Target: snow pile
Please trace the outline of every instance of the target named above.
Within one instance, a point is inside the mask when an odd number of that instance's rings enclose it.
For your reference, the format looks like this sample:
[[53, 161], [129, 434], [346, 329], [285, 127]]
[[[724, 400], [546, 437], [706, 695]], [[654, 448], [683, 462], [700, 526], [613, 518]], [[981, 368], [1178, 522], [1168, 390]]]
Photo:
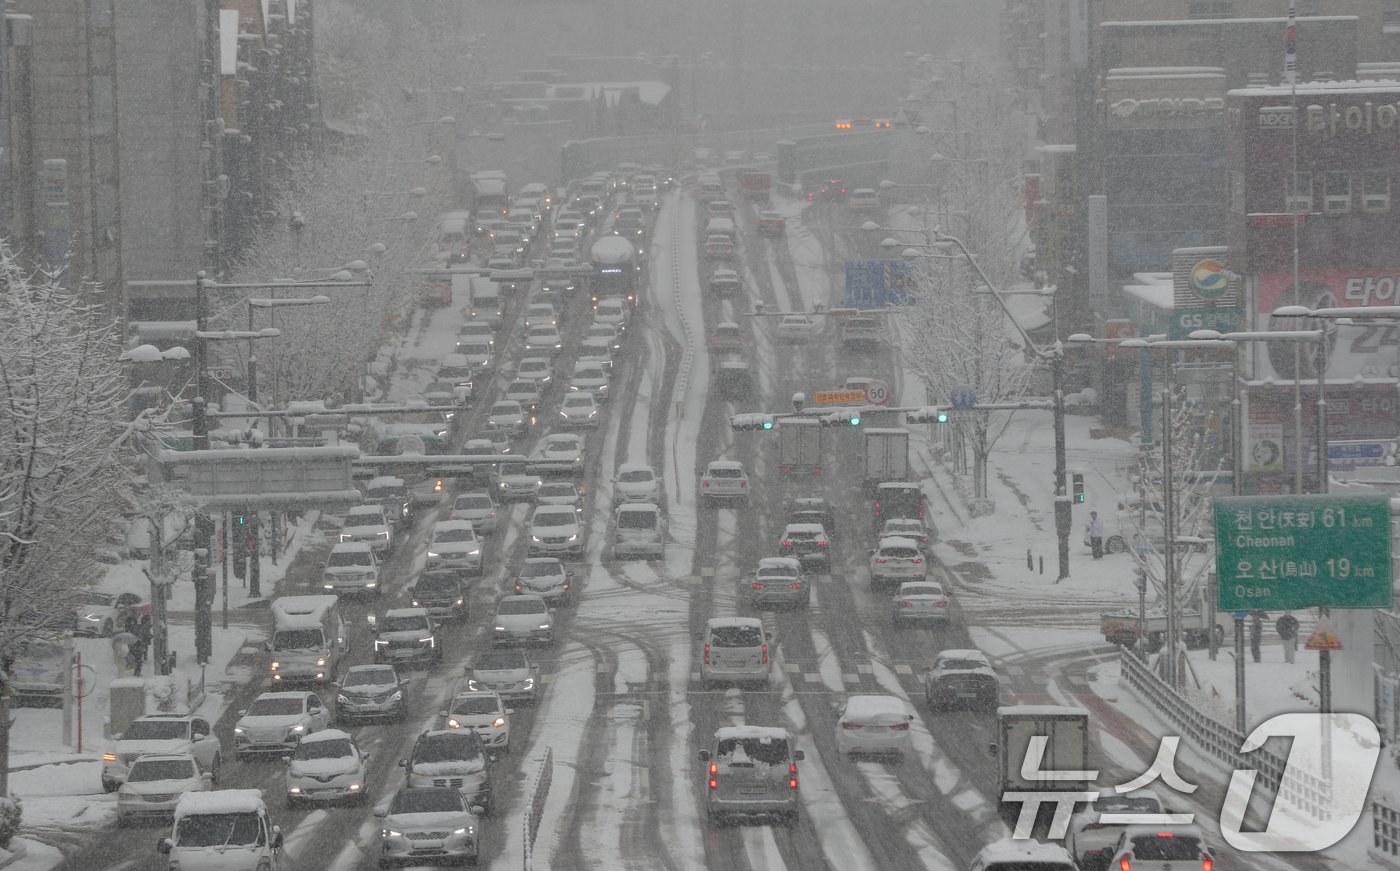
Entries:
[[21, 823], [23, 810], [21, 801], [17, 798], [0, 797], [0, 849], [9, 848], [11, 840], [17, 833]]

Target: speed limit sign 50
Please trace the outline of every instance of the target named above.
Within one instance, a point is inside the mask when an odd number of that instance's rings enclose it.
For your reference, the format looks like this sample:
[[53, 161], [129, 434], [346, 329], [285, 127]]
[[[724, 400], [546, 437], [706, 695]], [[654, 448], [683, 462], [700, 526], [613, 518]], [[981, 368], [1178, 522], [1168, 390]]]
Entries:
[[866, 401], [872, 404], [879, 405], [887, 405], [891, 400], [891, 392], [887, 383], [880, 381], [872, 381], [865, 386]]

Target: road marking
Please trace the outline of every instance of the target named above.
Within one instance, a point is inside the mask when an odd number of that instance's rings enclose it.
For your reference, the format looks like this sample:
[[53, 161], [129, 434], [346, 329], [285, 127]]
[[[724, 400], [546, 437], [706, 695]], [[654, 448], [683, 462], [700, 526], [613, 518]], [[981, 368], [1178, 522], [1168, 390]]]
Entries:
[[913, 667], [904, 663], [897, 663], [892, 667], [897, 674], [911, 676], [915, 674]]
[[804, 680], [808, 682], [821, 682], [822, 678], [820, 673], [812, 672], [803, 673]]
[[860, 683], [860, 678], [858, 674], [847, 673], [843, 673], [842, 678], [845, 683]]
[[711, 566], [701, 567], [700, 573], [700, 577], [703, 578], [713, 579], [715, 576], [715, 568]]
[[857, 663], [857, 671], [862, 674], [873, 674], [873, 665], [870, 663]]

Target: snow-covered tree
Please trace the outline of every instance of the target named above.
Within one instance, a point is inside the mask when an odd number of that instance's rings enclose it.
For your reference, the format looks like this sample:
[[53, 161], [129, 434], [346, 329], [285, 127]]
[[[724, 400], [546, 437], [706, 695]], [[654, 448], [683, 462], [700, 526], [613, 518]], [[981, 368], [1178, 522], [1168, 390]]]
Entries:
[[100, 290], [90, 285], [68, 290], [46, 275], [25, 272], [7, 245], [0, 244], [0, 447], [0, 625], [0, 655], [8, 655], [23, 639], [59, 628], [73, 613], [74, 595], [95, 579], [96, 553], [115, 530], [130, 487], [133, 452], [118, 331], [101, 299]]
[[[903, 358], [924, 382], [935, 402], [946, 402], [954, 386], [972, 386], [980, 403], [1007, 402], [1026, 395], [1035, 366], [1023, 340], [981, 277], [1003, 292], [1020, 280], [1020, 260], [1028, 245], [1020, 199], [1022, 134], [1012, 102], [994, 74], [972, 71], [967, 75], [969, 84], [938, 100], [957, 110], [938, 114], [949, 121], [948, 128], [921, 134], [930, 141], [924, 150], [927, 175], [916, 181], [906, 177], [903, 182], [920, 185], [932, 194], [919, 217], [921, 225], [958, 238], [974, 256], [980, 271], [973, 269], [955, 245], [935, 253], [921, 247], [929, 255], [912, 265], [914, 304], [899, 333]], [[986, 496], [986, 464], [992, 448], [1010, 421], [1010, 413], [981, 412], [962, 427], [974, 457], [974, 495], [980, 499]], [[900, 242], [929, 241], [933, 235], [926, 230], [914, 230]]]

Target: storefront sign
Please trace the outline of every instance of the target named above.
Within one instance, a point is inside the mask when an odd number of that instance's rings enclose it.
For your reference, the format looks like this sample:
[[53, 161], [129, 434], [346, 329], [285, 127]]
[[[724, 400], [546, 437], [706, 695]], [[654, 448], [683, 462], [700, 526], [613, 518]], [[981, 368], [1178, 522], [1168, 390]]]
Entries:
[[[1295, 330], [1315, 327], [1302, 318], [1272, 318], [1272, 312], [1280, 306], [1297, 304], [1312, 308], [1347, 307], [1400, 304], [1400, 270], [1356, 270], [1344, 272], [1301, 272], [1296, 290], [1291, 273], [1264, 273], [1258, 276], [1258, 312], [1261, 324], [1267, 320], [1269, 330]], [[1378, 321], [1374, 323], [1332, 328], [1326, 375], [1329, 381], [1396, 377], [1400, 372], [1400, 321]], [[1293, 342], [1264, 342], [1264, 352], [1255, 354], [1256, 366], [1253, 379], [1293, 379], [1295, 352]], [[1316, 378], [1319, 358], [1315, 344], [1304, 343], [1297, 354], [1305, 380]]]

